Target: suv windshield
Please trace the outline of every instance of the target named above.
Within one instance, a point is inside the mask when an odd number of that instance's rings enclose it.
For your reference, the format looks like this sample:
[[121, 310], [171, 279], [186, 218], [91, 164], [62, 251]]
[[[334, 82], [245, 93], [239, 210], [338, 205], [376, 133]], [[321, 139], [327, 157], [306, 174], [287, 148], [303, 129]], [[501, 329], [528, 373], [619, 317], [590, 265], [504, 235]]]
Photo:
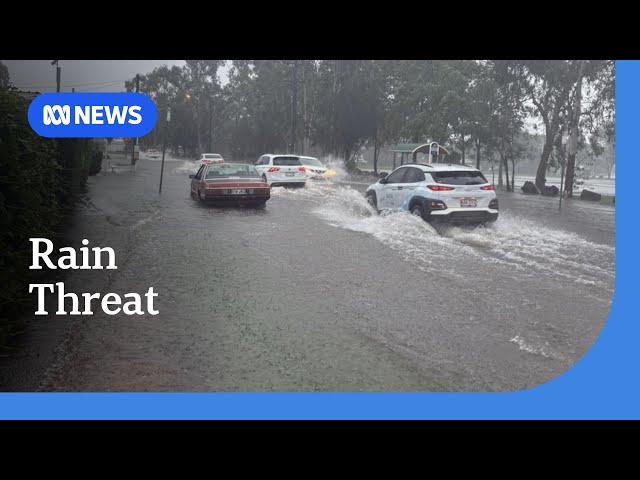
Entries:
[[304, 165], [320, 167], [323, 167], [322, 163], [317, 159], [315, 158], [301, 158], [300, 160]]
[[480, 171], [442, 171], [440, 172], [429, 172], [437, 183], [456, 185], [476, 185], [489, 183]]
[[274, 157], [273, 160], [273, 165], [276, 166], [298, 166], [303, 165], [298, 157]]
[[246, 178], [260, 178], [260, 176], [255, 168], [251, 165], [243, 165], [222, 164], [218, 165], [214, 165], [210, 166], [205, 179], [237, 177]]

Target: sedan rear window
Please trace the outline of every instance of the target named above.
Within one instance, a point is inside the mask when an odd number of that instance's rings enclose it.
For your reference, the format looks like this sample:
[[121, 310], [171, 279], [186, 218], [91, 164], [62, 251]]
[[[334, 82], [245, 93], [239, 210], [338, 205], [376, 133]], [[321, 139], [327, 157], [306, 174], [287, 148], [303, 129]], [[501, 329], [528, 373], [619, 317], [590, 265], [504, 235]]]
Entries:
[[437, 183], [455, 185], [473, 185], [486, 184], [488, 182], [481, 172], [477, 171], [443, 171], [439, 172], [429, 172]]
[[300, 166], [302, 165], [299, 158], [297, 157], [274, 157], [273, 161], [273, 165], [276, 166]]
[[260, 176], [256, 169], [251, 165], [238, 165], [225, 164], [221, 165], [210, 166], [205, 179], [227, 178], [231, 177], [250, 178], [259, 178]]

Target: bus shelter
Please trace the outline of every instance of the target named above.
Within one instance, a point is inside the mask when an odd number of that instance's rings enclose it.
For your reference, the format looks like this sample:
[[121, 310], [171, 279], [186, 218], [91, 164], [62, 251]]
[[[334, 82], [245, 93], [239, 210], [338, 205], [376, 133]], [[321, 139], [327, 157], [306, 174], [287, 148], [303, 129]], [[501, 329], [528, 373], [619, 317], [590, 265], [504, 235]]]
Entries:
[[[417, 154], [419, 153], [428, 155], [428, 163], [440, 163], [444, 161], [444, 156], [450, 154], [447, 150], [436, 142], [431, 142], [427, 143], [399, 144], [391, 146], [390, 152], [393, 152], [393, 167], [395, 170], [397, 163], [397, 157], [400, 153], [400, 165], [407, 163], [416, 163], [417, 159]], [[412, 161], [408, 161], [410, 157]]]

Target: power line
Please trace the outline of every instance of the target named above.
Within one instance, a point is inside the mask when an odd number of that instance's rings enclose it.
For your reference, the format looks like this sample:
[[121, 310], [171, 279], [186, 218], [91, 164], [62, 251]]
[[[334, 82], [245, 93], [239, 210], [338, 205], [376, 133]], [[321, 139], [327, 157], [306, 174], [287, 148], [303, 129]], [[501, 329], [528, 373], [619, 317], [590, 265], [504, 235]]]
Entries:
[[[104, 86], [117, 84], [122, 83], [130, 79], [123, 80], [115, 80], [107, 82], [99, 82], [80, 84], [65, 84], [64, 87], [70, 87], [97, 86], [104, 85]], [[56, 82], [51, 84], [30, 85], [24, 86], [18, 86], [15, 88], [43, 88], [56, 87]]]

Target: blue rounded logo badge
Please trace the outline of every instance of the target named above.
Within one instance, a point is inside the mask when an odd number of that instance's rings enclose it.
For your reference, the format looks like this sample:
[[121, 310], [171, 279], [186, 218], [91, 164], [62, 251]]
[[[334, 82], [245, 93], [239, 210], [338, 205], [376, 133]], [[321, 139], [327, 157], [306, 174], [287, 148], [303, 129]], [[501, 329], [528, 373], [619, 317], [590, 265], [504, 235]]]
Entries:
[[55, 138], [99, 138], [142, 137], [151, 131], [156, 124], [158, 113], [154, 102], [146, 95], [139, 93], [44, 93], [35, 98], [31, 103], [28, 112], [28, 121], [35, 132], [44, 137]]

